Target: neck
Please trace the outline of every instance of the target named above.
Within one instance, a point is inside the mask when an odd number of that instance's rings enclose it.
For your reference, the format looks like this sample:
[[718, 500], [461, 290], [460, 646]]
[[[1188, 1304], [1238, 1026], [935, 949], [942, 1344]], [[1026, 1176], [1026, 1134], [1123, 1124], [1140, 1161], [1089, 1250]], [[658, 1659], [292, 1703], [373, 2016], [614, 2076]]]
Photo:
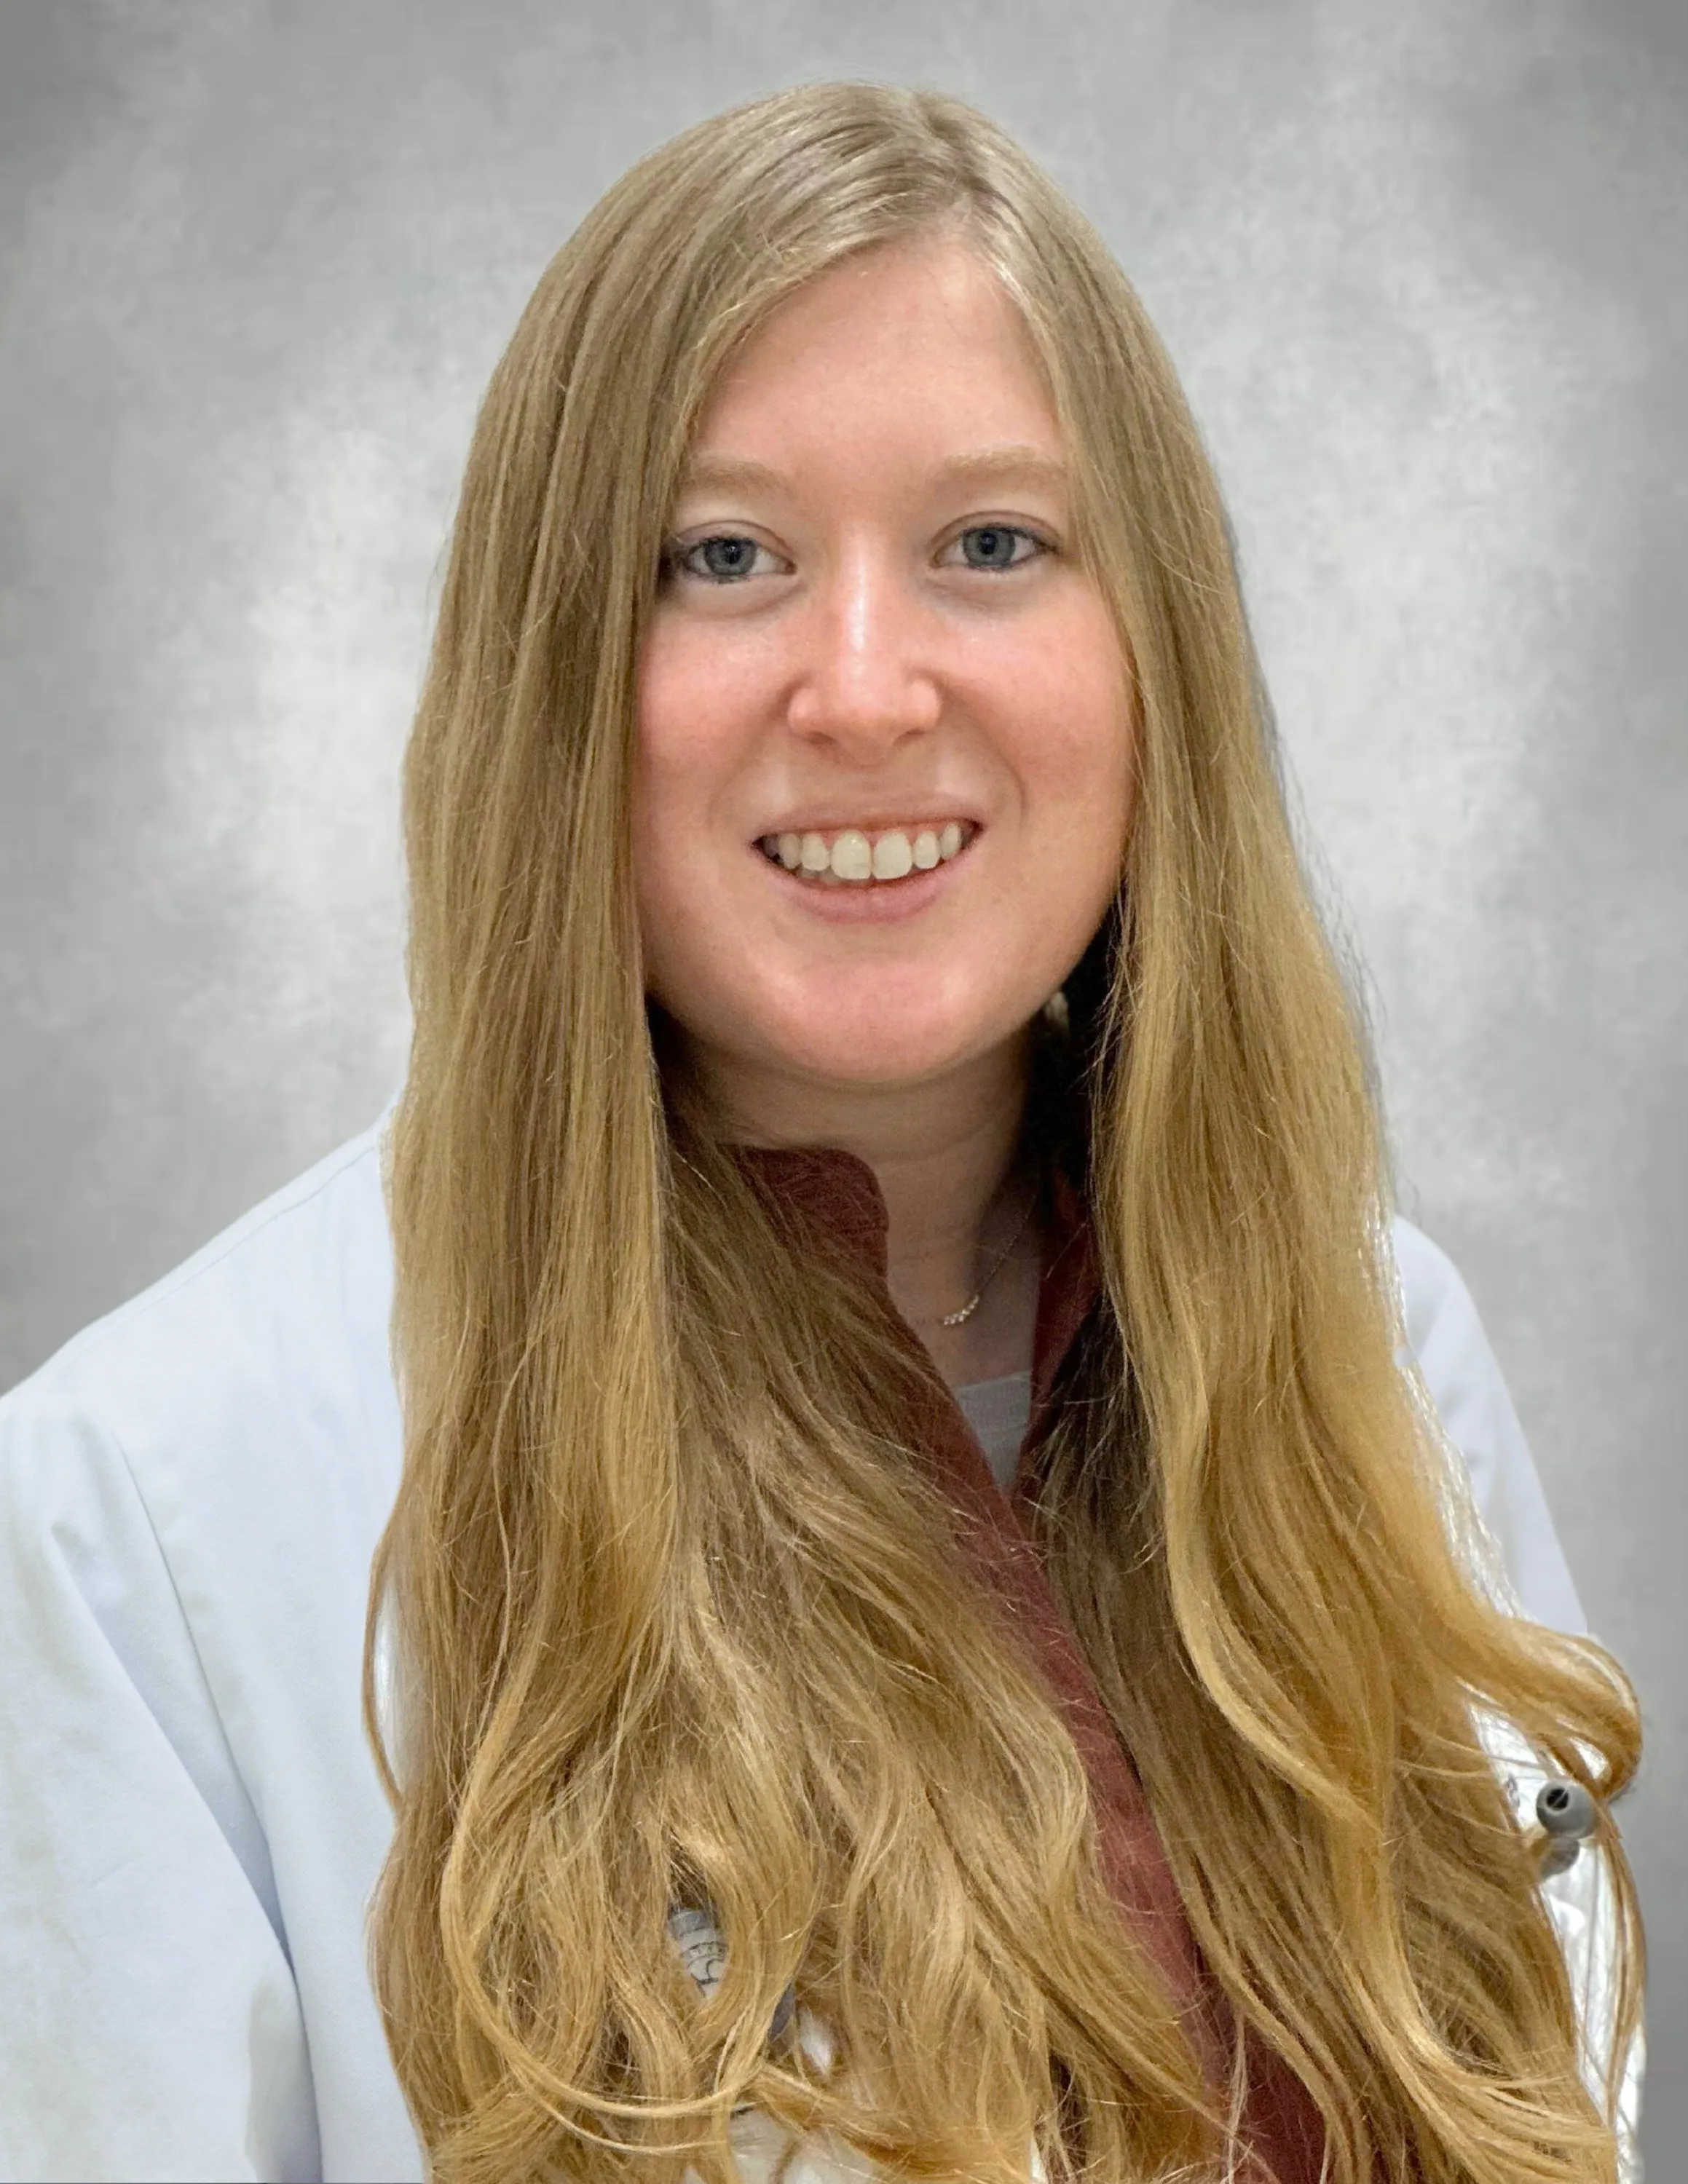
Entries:
[[[816, 1081], [692, 1048], [687, 1057], [729, 1135], [741, 1143], [783, 1147], [824, 1145], [852, 1152], [872, 1167], [886, 1205], [889, 1287], [895, 1304], [926, 1344], [941, 1371], [953, 1380], [1018, 1369], [1029, 1361], [1030, 1324], [1019, 1330], [1009, 1303], [1025, 1290], [1024, 1264], [997, 1263], [1026, 1212], [1028, 1183], [1017, 1167], [1033, 1043], [1029, 1027], [1008, 1043], [931, 1082], [912, 1086], [857, 1085]], [[940, 1323], [969, 1301], [987, 1277], [994, 1311], [953, 1330]], [[1010, 1256], [1014, 1262], [1035, 1263], [1038, 1240], [1033, 1221]]]

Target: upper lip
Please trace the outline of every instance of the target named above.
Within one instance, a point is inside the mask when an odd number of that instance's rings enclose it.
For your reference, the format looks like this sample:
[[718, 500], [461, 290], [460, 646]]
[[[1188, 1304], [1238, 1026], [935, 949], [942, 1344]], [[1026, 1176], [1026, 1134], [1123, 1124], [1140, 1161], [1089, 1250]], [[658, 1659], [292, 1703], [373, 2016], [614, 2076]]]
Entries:
[[953, 821], [978, 827], [981, 823], [966, 808], [951, 805], [912, 812], [906, 808], [882, 817], [864, 816], [858, 812], [841, 816], [807, 815], [772, 821], [760, 827], [752, 839], [785, 833], [834, 833], [851, 828], [867, 833], [936, 828]]

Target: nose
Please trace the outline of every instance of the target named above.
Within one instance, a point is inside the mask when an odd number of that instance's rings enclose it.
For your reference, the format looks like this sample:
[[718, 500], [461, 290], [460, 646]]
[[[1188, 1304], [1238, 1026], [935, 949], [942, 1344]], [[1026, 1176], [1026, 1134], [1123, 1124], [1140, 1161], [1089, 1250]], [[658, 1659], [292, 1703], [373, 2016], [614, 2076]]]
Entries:
[[888, 556], [865, 547], [841, 561], [828, 578], [816, 585], [800, 627], [800, 666], [787, 708], [790, 727], [806, 739], [829, 745], [837, 757], [856, 765], [876, 765], [908, 738], [929, 733], [939, 721], [942, 698], [928, 644], [930, 625], [910, 578]]

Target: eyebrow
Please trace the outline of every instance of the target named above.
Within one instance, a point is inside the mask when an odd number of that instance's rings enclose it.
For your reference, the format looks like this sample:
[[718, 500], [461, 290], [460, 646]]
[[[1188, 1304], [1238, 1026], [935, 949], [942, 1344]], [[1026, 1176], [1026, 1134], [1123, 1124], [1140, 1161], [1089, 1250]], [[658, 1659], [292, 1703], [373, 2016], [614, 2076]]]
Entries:
[[[1029, 445], [1009, 444], [973, 450], [950, 458], [938, 465], [933, 475], [934, 483], [1020, 482], [1065, 491], [1070, 482], [1065, 466]], [[680, 492], [763, 488], [782, 490], [787, 482], [776, 469], [752, 460], [703, 454], [692, 460], [681, 481]]]
[[940, 466], [936, 476], [943, 482], [985, 481], [1009, 478], [1065, 489], [1070, 479], [1065, 465], [1026, 445], [1008, 445], [977, 450], [953, 458]]

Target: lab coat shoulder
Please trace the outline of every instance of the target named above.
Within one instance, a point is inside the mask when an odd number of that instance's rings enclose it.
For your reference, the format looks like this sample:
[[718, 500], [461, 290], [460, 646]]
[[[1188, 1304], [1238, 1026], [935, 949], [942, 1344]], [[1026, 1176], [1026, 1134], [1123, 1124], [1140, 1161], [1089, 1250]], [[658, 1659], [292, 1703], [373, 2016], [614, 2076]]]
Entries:
[[0, 1402], [4, 1491], [48, 1507], [83, 1474], [107, 1476], [119, 1460], [142, 1502], [190, 1617], [225, 1573], [260, 1559], [272, 1585], [291, 1549], [321, 1546], [338, 1516], [377, 1533], [395, 1490], [400, 1425], [386, 1344], [393, 1279], [376, 1131], [344, 1145], [248, 1214], [150, 1288], [84, 1330]]
[[1397, 1216], [1392, 1231], [1408, 1343], [1441, 1425], [1466, 1462], [1476, 1506], [1497, 1544], [1510, 1583], [1529, 1618], [1572, 1635], [1586, 1635], [1587, 1626], [1528, 1443], [1469, 1290], [1449, 1257], [1416, 1226]]
[[[356, 1764], [362, 1613], [371, 1554], [396, 1487], [400, 1435], [385, 1340], [392, 1277], [373, 1130], [309, 1171], [128, 1304], [85, 1330], [0, 1401], [0, 1731], [9, 1760], [8, 1825], [0, 1837], [0, 2078], [31, 2093], [0, 2109], [0, 2176], [314, 2177], [322, 2175], [323, 2099], [334, 2100], [333, 2041], [350, 2031], [367, 2047], [374, 2008], [362, 1968], [362, 1913], [390, 1825], [372, 1767]], [[412, 2144], [395, 2087], [373, 2089], [388, 2144]], [[340, 2173], [412, 2174], [412, 2162]]]
[[309, 1683], [323, 1661], [360, 1652], [370, 1556], [396, 1492], [402, 1435], [386, 1342], [393, 1278], [374, 1130], [346, 1145], [257, 1207], [147, 1290], [84, 1330], [0, 1401], [0, 1490], [11, 1552], [40, 1576], [54, 1542], [75, 1540], [74, 1574], [86, 1588], [124, 1585], [143, 1567], [168, 1587], [170, 1612], [189, 1632], [222, 1726], [234, 1745], [250, 1741], [256, 1762], [267, 1723], [254, 1709], [278, 1664]]
[[[40, 1417], [96, 1408], [144, 1472], [153, 1448], [166, 1441], [215, 1465], [226, 1460], [235, 1415], [256, 1401], [269, 1407], [281, 1402], [303, 1419], [317, 1403], [338, 1429], [365, 1406], [385, 1378], [386, 1320], [392, 1295], [391, 1251], [381, 1191], [379, 1128], [372, 1128], [343, 1145], [253, 1209], [137, 1296], [84, 1329], [0, 1402], [0, 1417]], [[252, 1450], [250, 1434], [233, 1436]]]

